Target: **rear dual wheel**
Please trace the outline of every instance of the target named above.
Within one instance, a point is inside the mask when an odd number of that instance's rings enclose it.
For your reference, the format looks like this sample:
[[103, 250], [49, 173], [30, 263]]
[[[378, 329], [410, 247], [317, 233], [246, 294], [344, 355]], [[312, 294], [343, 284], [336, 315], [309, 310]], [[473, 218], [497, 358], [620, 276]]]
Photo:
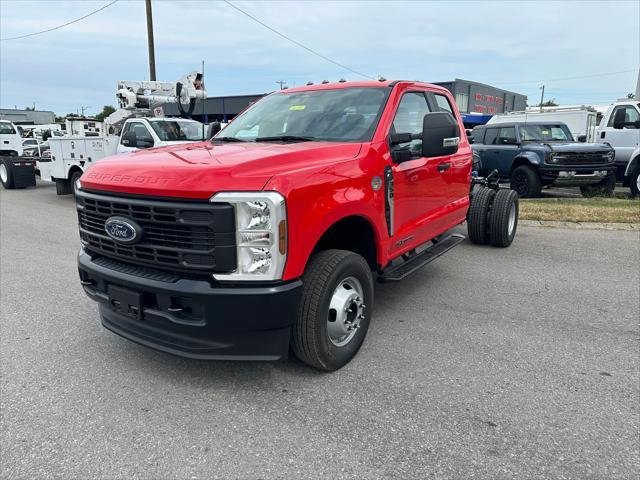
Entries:
[[11, 167], [12, 165], [9, 160], [5, 161], [5, 160], [0, 159], [0, 182], [5, 189], [14, 189], [15, 187], [13, 176], [13, 172]]
[[517, 192], [510, 190], [500, 190], [496, 192], [492, 189], [484, 187], [475, 192], [472, 198], [467, 218], [468, 234], [472, 243], [479, 244], [491, 244], [497, 247], [509, 247], [516, 235], [519, 208]]

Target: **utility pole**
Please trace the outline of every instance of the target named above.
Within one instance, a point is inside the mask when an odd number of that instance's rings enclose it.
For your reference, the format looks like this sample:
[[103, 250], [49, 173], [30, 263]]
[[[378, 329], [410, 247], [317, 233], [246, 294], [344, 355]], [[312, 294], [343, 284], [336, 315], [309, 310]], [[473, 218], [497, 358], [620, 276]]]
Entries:
[[89, 110], [88, 109], [93, 107], [90, 106], [81, 106], [81, 115], [83, 119], [85, 115], [85, 110]]
[[277, 84], [279, 84], [280, 88], [281, 91], [286, 85], [286, 81], [282, 80], [274, 82]]
[[540, 87], [541, 91], [540, 109], [541, 112], [543, 110], [543, 106], [544, 96], [545, 85], [543, 85]]
[[149, 59], [150, 79], [152, 81], [156, 81], [155, 54], [153, 29], [152, 8], [151, 4], [151, 0], [145, 0], [146, 8], [147, 33], [148, 39], [148, 55]]

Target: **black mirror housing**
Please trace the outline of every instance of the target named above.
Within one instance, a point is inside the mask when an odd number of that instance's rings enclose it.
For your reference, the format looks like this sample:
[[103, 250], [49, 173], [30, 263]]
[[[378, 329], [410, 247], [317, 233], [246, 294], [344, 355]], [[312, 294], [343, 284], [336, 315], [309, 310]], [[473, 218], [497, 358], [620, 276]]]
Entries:
[[577, 141], [581, 143], [586, 143], [587, 138], [586, 135], [581, 135], [577, 137]]
[[626, 124], [625, 119], [626, 121], [626, 113], [624, 109], [618, 109], [615, 114], [614, 119], [613, 125], [614, 129], [623, 129]]
[[207, 135], [207, 139], [210, 140], [219, 132], [221, 131], [221, 124], [218, 122], [212, 122], [208, 127]]
[[432, 112], [425, 115], [423, 119], [422, 146], [422, 157], [435, 157], [451, 155], [457, 152], [460, 139], [460, 133], [458, 124], [454, 117], [448, 112]]
[[132, 130], [130, 130], [124, 134], [122, 138], [122, 144], [125, 146], [133, 148], [137, 148], [138, 147], [138, 143], [136, 133]]

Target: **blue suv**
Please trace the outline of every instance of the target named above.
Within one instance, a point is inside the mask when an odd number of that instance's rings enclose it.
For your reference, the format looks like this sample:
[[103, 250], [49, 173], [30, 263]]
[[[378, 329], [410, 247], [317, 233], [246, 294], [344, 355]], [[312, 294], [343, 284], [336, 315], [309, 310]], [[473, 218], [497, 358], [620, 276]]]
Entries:
[[584, 196], [609, 195], [613, 192], [616, 183], [614, 168], [615, 151], [609, 144], [591, 144], [575, 142], [568, 127], [564, 123], [538, 122], [514, 122], [508, 123], [490, 124], [474, 128], [472, 135], [472, 146], [475, 157], [479, 157], [481, 163], [480, 174], [486, 175], [494, 170], [498, 171], [500, 178], [511, 182], [511, 188], [522, 197], [538, 197], [543, 186], [579, 186]]

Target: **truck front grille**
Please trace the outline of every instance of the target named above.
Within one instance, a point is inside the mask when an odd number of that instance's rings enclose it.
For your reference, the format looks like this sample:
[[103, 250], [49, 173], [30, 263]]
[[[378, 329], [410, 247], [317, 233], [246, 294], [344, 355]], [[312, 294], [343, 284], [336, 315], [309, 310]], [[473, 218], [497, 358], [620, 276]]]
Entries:
[[564, 153], [556, 153], [554, 156], [554, 164], [561, 165], [584, 165], [597, 164], [602, 165], [611, 163], [607, 152], [570, 152]]
[[[210, 273], [230, 272], [236, 268], [235, 225], [234, 209], [230, 204], [193, 203], [119, 197], [79, 191], [76, 198], [81, 241], [87, 249], [105, 256], [138, 264], [175, 271]], [[142, 228], [142, 235], [138, 243], [128, 245], [116, 241], [107, 234], [104, 223], [113, 215], [132, 220]]]

